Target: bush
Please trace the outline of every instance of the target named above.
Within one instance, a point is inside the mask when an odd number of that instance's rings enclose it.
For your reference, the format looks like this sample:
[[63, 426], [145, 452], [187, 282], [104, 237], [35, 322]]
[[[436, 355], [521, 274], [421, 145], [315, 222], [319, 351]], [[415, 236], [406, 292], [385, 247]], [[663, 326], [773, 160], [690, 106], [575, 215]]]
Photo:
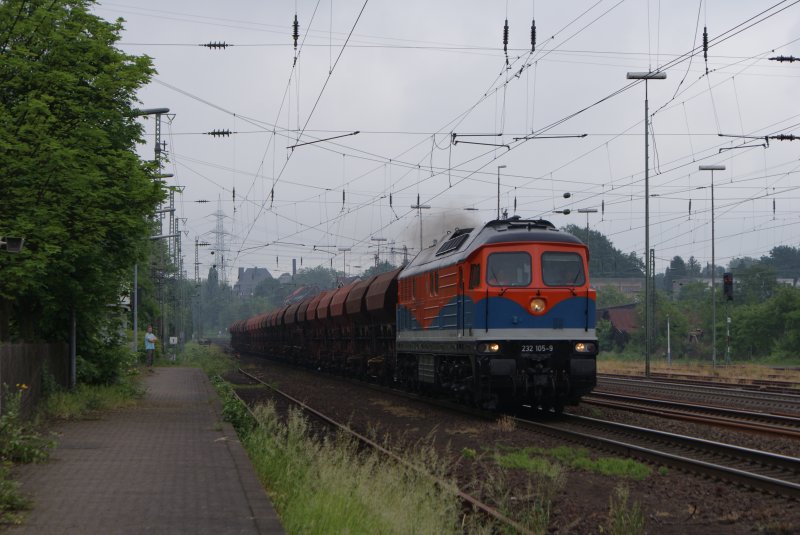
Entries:
[[111, 385], [117, 383], [130, 372], [131, 368], [136, 366], [136, 354], [128, 348], [127, 343], [123, 338], [116, 336], [112, 337], [96, 336], [90, 337], [80, 343], [81, 353], [76, 359], [76, 374], [78, 383]]
[[35, 430], [31, 424], [23, 419], [21, 413], [22, 400], [29, 387], [24, 384], [18, 384], [16, 392], [11, 392], [7, 395], [4, 405], [5, 411], [0, 417], [0, 463], [5, 461], [28, 463], [46, 460], [49, 455], [49, 449], [53, 447], [53, 441], [44, 438]]

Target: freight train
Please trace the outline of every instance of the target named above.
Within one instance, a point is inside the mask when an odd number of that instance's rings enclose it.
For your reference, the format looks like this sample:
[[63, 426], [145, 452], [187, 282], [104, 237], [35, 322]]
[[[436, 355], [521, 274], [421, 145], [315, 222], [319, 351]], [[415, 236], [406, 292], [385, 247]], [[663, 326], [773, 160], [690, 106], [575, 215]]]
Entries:
[[485, 408], [511, 410], [522, 407], [559, 412], [567, 405], [576, 403], [596, 385], [596, 291], [590, 286], [588, 274], [588, 249], [578, 238], [559, 230], [546, 220], [525, 220], [515, 217], [488, 222], [481, 228], [456, 229], [420, 253], [405, 267], [363, 279], [284, 307], [233, 323], [229, 329], [232, 347], [239, 352], [275, 357], [320, 369], [350, 375]]

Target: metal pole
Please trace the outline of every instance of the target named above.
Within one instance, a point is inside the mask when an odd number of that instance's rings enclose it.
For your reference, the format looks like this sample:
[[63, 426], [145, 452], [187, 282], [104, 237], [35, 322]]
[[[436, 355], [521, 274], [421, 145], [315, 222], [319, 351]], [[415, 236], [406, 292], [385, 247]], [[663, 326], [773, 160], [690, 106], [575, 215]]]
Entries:
[[730, 304], [726, 303], [726, 354], [725, 360], [726, 364], [731, 364], [730, 353], [731, 350], [730, 345], [730, 333], [731, 319], [729, 309]]
[[668, 314], [666, 318], [667, 322], [667, 358], [668, 366], [671, 366], [671, 350], [670, 327], [670, 317]]
[[645, 373], [646, 377], [650, 376], [650, 287], [650, 281], [651, 277], [649, 256], [650, 252], [649, 235], [649, 135], [648, 115], [649, 113], [648, 102], [648, 80], [653, 79], [666, 79], [666, 73], [662, 72], [627, 72], [627, 79], [643, 79], [645, 82], [645, 115], [644, 119], [645, 125], [645, 252], [644, 259], [646, 264], [645, 281]]
[[77, 343], [76, 324], [76, 314], [74, 306], [71, 310], [70, 323], [70, 388], [75, 388], [76, 384], [76, 347]]
[[417, 197], [417, 204], [410, 207], [413, 209], [417, 209], [419, 214], [420, 236], [420, 253], [423, 248], [423, 237], [422, 222], [422, 218], [421, 214], [423, 209], [430, 209], [430, 205], [421, 205], [419, 195]]
[[716, 324], [716, 297], [715, 274], [716, 269], [715, 264], [715, 220], [714, 207], [715, 203], [714, 198], [714, 172], [712, 169], [711, 174], [711, 206], [712, 250], [712, 270], [711, 277], [712, 285], [711, 289], [712, 303], [712, 323], [713, 327], [712, 344], [712, 366], [716, 366], [716, 334], [717, 329]]
[[646, 377], [650, 377], [650, 291], [650, 279], [651, 275], [650, 270], [649, 253], [650, 249], [649, 244], [649, 146], [648, 105], [647, 80], [645, 80], [645, 115], [644, 119], [645, 127], [645, 231], [645, 259], [646, 263], [645, 292], [645, 373]]
[[500, 218], [500, 169], [508, 167], [505, 165], [500, 165], [498, 166], [497, 167], [497, 220], [501, 219]]
[[134, 268], [134, 284], [132, 300], [133, 316], [133, 351], [138, 352], [138, 263], [135, 263]]
[[706, 170], [711, 171], [711, 218], [712, 240], [711, 288], [712, 310], [712, 366], [716, 366], [716, 299], [715, 272], [716, 271], [715, 260], [715, 218], [714, 179], [714, 171], [719, 170], [725, 170], [725, 165], [700, 165], [698, 169], [702, 171]]

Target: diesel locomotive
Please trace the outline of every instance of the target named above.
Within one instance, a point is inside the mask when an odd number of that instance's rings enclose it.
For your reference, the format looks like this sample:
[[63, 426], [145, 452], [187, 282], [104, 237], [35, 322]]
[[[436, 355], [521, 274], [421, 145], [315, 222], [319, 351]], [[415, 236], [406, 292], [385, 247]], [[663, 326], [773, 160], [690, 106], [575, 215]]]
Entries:
[[523, 406], [559, 413], [565, 405], [575, 404], [596, 385], [596, 293], [588, 281], [588, 248], [577, 238], [554, 227], [549, 221], [514, 218], [491, 221], [480, 228], [455, 229], [434, 245], [422, 251], [406, 266], [318, 294], [298, 303], [236, 322], [229, 327], [233, 349], [242, 352], [280, 358], [301, 364], [384, 383], [485, 408], [514, 409]]

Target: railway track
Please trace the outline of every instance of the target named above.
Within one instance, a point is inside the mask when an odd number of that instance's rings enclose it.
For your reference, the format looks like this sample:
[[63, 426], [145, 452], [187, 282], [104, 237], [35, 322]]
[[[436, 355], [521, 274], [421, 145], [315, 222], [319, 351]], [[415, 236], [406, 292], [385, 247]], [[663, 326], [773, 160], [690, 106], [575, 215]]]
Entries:
[[689, 385], [696, 387], [709, 387], [719, 389], [727, 389], [754, 392], [792, 395], [796, 397], [800, 396], [800, 389], [796, 383], [784, 381], [755, 379], [743, 379], [734, 383], [728, 382], [709, 376], [701, 376], [685, 374], [651, 373], [649, 378], [618, 374], [597, 374], [599, 384], [610, 379], [646, 382], [656, 382], [666, 384]]
[[[514, 418], [518, 425], [553, 437], [620, 455], [671, 467], [796, 500], [800, 498], [800, 459], [676, 434], [565, 413], [561, 416], [535, 421], [520, 417]], [[496, 418], [496, 414], [385, 387], [337, 377], [337, 379], [360, 384], [370, 389], [434, 405], [447, 410], [453, 410], [483, 419]]]
[[794, 499], [800, 499], [800, 459], [659, 431], [564, 413], [562, 420], [551, 422], [540, 422], [516, 417], [518, 425], [564, 439], [623, 455], [677, 468]]
[[[505, 526], [513, 528], [517, 533], [533, 535], [531, 531], [524, 526], [502, 514], [496, 509], [482, 502], [477, 498], [432, 475], [409, 463], [395, 453], [365, 436], [355, 431], [348, 426], [337, 421], [268, 383], [256, 376], [237, 367], [239, 373], [267, 388], [282, 398], [299, 407], [306, 413], [323, 422], [332, 428], [343, 432], [352, 437], [364, 446], [380, 452], [391, 459], [423, 474], [435, 482], [439, 486], [453, 490], [458, 496], [463, 505], [473, 510], [477, 510]], [[247, 405], [243, 400], [239, 398], [246, 407]]]
[[618, 409], [680, 420], [721, 426], [746, 431], [751, 431], [797, 439], [800, 438], [800, 418], [786, 415], [742, 410], [716, 406], [665, 400], [658, 398], [633, 396], [601, 391], [595, 391], [590, 395], [583, 397], [581, 403], [586, 404]]
[[789, 416], [800, 417], [800, 393], [764, 391], [744, 388], [740, 385], [731, 385], [723, 386], [717, 383], [705, 383], [657, 380], [627, 377], [612, 377], [603, 375], [598, 377], [598, 385], [594, 392], [609, 392], [639, 395], [645, 397], [669, 400], [682, 399], [717, 406], [744, 408], [756, 412], [768, 413]]

